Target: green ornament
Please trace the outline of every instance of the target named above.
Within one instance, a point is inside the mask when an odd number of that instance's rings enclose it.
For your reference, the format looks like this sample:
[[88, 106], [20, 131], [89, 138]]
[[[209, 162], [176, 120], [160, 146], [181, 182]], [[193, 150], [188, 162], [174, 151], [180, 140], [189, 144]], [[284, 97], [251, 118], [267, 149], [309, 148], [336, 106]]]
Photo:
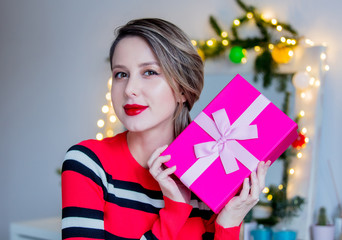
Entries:
[[230, 60], [234, 63], [241, 63], [242, 59], [245, 57], [244, 50], [243, 48], [238, 46], [235, 46], [231, 48], [229, 55]]

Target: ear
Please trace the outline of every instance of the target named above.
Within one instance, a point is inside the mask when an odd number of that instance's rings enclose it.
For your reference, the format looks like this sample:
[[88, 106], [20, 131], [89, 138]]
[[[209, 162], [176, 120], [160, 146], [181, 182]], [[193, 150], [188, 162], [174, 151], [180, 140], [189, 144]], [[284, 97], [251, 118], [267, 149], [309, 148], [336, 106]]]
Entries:
[[180, 99], [178, 100], [179, 104], [181, 101], [182, 103], [186, 102], [186, 99], [184, 93], [181, 93], [180, 95]]

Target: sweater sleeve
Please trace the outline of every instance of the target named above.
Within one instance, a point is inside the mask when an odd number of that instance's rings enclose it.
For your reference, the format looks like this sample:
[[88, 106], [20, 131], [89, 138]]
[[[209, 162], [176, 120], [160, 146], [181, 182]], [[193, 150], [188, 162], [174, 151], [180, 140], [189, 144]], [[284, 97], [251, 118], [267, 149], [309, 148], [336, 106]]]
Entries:
[[225, 228], [220, 225], [216, 222], [216, 217], [218, 216], [214, 213], [209, 220], [204, 220], [204, 223], [206, 231], [207, 232], [203, 235], [203, 239], [208, 240], [239, 240], [239, 239], [241, 224], [238, 226], [229, 228]]
[[227, 240], [225, 239], [234, 240], [239, 240], [240, 228], [241, 225], [234, 227], [228, 228], [224, 228], [220, 225], [215, 222], [215, 235], [214, 240]]
[[62, 172], [62, 239], [78, 239], [82, 238], [91, 239], [105, 239], [104, 222], [104, 194], [106, 194], [103, 176], [104, 175], [102, 167], [92, 159], [92, 155], [87, 152], [85, 148], [79, 145], [75, 145], [68, 150], [63, 163]]
[[151, 231], [147, 231], [141, 239], [152, 239], [150, 240], [161, 239], [166, 240], [177, 239], [177, 237], [182, 228], [188, 219], [192, 209], [192, 206], [188, 204], [176, 202], [164, 196], [165, 207], [159, 211], [159, 218], [155, 222], [152, 227]]

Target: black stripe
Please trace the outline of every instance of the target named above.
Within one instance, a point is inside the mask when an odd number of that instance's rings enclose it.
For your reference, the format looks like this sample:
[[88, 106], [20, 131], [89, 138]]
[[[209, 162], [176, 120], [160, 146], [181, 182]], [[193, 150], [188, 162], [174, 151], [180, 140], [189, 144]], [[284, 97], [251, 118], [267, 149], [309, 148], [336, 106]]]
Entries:
[[162, 200], [163, 200], [163, 195], [161, 191], [159, 190], [151, 190], [144, 188], [141, 184], [133, 182], [125, 181], [118, 180], [114, 179], [110, 176], [108, 180], [108, 182], [112, 184], [117, 188], [128, 190], [144, 194], [153, 199]]
[[139, 239], [128, 238], [117, 236], [113, 234], [108, 232], [109, 231], [105, 231], [105, 239], [108, 240], [137, 240]]
[[104, 239], [105, 233], [105, 231], [100, 229], [93, 229], [78, 227], [72, 227], [70, 228], [62, 229], [62, 239], [65, 239], [75, 237], [81, 237], [95, 239]]
[[191, 212], [189, 217], [191, 218], [194, 217], [200, 217], [205, 220], [209, 220], [213, 214], [214, 213], [210, 210], [202, 210], [197, 208], [193, 208]]
[[70, 148], [69, 148], [68, 152], [74, 150], [80, 151], [81, 152], [85, 154], [95, 162], [100, 168], [104, 169], [101, 162], [98, 157], [93, 151], [86, 147], [81, 145], [75, 145]]
[[[208, 208], [209, 209], [205, 209], [193, 208], [193, 210], [191, 212], [189, 217], [200, 217], [206, 220], [209, 220], [214, 213], [213, 212], [213, 211]], [[191, 200], [193, 200], [197, 201], [199, 206], [202, 204], [204, 204], [202, 200], [199, 199], [192, 191], [191, 193]]]
[[108, 202], [110, 202], [119, 206], [122, 207], [133, 209], [145, 212], [156, 214], [158, 214], [161, 208], [154, 207], [153, 205], [124, 198], [121, 198], [117, 197], [113, 194], [108, 194]]
[[203, 234], [202, 237], [203, 240], [213, 240], [214, 238], [214, 233], [208, 232], [207, 232]]
[[62, 218], [71, 217], [84, 217], [88, 218], [95, 219], [103, 220], [104, 216], [104, 214], [102, 211], [98, 210], [91, 209], [78, 207], [66, 207], [62, 209]]
[[145, 236], [147, 240], [158, 240], [158, 238], [153, 234], [151, 230], [147, 232], [143, 235]]
[[100, 177], [96, 175], [93, 171], [83, 164], [75, 160], [68, 159], [63, 162], [62, 171], [63, 172], [68, 170], [73, 171], [79, 173], [84, 176], [89, 178], [90, 179], [100, 187], [103, 189], [103, 194], [105, 199], [107, 195], [107, 190], [102, 181]]

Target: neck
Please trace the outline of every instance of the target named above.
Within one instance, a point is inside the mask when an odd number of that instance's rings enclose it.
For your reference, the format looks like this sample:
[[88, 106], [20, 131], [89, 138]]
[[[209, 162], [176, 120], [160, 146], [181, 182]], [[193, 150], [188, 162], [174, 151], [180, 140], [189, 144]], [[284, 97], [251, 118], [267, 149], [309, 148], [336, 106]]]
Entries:
[[148, 168], [147, 162], [152, 154], [156, 149], [165, 145], [169, 145], [174, 139], [173, 128], [172, 131], [156, 131], [150, 130], [152, 131], [136, 132], [127, 132], [127, 141], [129, 149], [131, 153], [138, 163], [144, 168]]

